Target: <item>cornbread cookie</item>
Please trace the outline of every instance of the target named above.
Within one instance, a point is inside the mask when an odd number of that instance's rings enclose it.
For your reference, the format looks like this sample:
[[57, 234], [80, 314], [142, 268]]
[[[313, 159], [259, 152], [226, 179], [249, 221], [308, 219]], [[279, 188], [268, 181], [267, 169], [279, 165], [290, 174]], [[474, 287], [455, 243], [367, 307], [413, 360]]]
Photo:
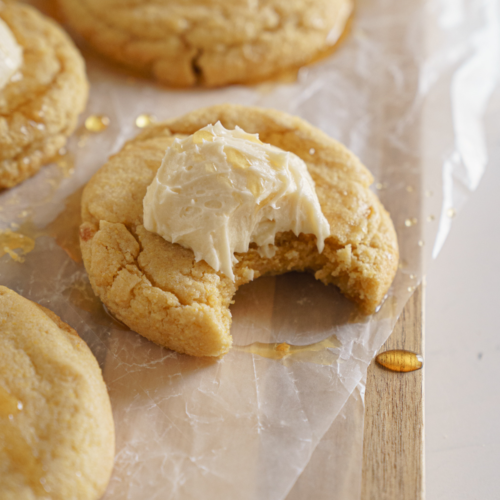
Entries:
[[41, 166], [50, 161], [65, 143], [67, 138], [75, 128], [78, 115], [84, 108], [88, 93], [88, 88], [83, 60], [72, 42], [60, 27], [31, 7], [18, 3], [4, 3], [0, 0], [0, 17], [8, 26], [23, 49], [23, 63], [19, 71], [4, 88], [0, 90], [0, 189], [14, 186], [37, 172]]
[[[192, 112], [180, 118], [151, 126], [130, 142], [94, 175], [83, 192], [80, 238], [84, 262], [94, 291], [114, 314], [131, 328], [152, 341], [180, 352], [200, 356], [220, 356], [231, 346], [229, 305], [238, 287], [262, 275], [284, 273], [288, 271], [309, 271], [326, 284], [334, 283], [348, 297], [357, 302], [366, 314], [372, 313], [385, 295], [394, 277], [398, 261], [398, 246], [392, 222], [376, 196], [368, 189], [373, 177], [356, 157], [343, 146], [302, 120], [277, 111], [231, 105], [220, 105]], [[273, 258], [261, 257], [254, 246], [246, 253], [235, 254], [240, 262], [233, 268], [235, 283], [203, 261], [195, 262], [193, 251], [167, 241], [143, 228], [143, 198], [161, 163], [165, 151], [176, 137], [184, 137], [219, 120], [227, 130], [238, 126], [249, 133], [259, 133], [260, 140], [296, 154], [305, 162], [314, 182], [323, 213], [330, 224], [331, 236], [326, 239], [324, 252], [318, 254], [315, 236], [302, 234], [297, 238], [291, 231], [277, 234], [275, 243], [277, 250]]]
[[334, 43], [343, 30], [352, 9], [353, 0], [182, 0], [144, 0], [140, 2], [117, 0], [58, 0], [70, 25], [88, 41], [95, 49], [111, 58], [134, 68], [145, 71], [158, 80], [168, 85], [185, 87], [200, 84], [211, 87], [235, 83], [246, 83], [261, 80], [288, 68], [300, 66], [310, 61], [319, 53]]
[[114, 458], [114, 427], [108, 394], [97, 362], [89, 349], [74, 330], [60, 320], [54, 313], [20, 296], [7, 288], [0, 286], [0, 498], [4, 500], [29, 500], [42, 499], [63, 500], [98, 500], [103, 493], [110, 477]]

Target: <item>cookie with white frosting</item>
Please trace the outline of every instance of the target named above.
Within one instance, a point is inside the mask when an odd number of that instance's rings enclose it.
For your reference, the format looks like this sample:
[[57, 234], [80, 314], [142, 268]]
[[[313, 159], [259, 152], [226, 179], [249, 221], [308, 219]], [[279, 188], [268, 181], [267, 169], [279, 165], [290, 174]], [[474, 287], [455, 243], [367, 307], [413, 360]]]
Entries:
[[[93, 289], [114, 315], [138, 333], [159, 344], [184, 353], [200, 356], [219, 356], [227, 352], [231, 344], [229, 306], [238, 287], [263, 275], [284, 273], [290, 271], [307, 271], [326, 284], [337, 285], [344, 295], [358, 303], [364, 313], [371, 315], [386, 294], [396, 273], [398, 261], [398, 245], [393, 225], [389, 215], [369, 187], [373, 180], [371, 174], [350, 151], [301, 119], [277, 111], [232, 105], [220, 105], [192, 112], [178, 119], [153, 125], [129, 142], [96, 173], [84, 190], [82, 201], [81, 247], [84, 261]], [[315, 235], [283, 231], [276, 234], [273, 254], [267, 257], [253, 243], [247, 252], [235, 254], [237, 262], [233, 266], [234, 280], [222, 272], [217, 272], [203, 260], [197, 261], [192, 250], [145, 229], [143, 202], [148, 187], [154, 180], [167, 148], [208, 125], [219, 122], [227, 129], [239, 127], [249, 134], [258, 134], [260, 141], [294, 154], [304, 162], [315, 185], [316, 194], [330, 229], [321, 252]]]

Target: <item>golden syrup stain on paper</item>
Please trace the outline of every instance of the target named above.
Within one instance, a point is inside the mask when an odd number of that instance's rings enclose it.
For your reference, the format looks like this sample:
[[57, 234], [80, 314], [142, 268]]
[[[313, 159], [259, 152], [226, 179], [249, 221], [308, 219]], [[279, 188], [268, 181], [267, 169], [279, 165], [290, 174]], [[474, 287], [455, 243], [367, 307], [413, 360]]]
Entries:
[[72, 282], [70, 286], [64, 290], [63, 295], [68, 297], [70, 303], [79, 309], [92, 314], [93, 320], [98, 324], [108, 326], [111, 322], [116, 326], [129, 328], [112, 315], [101, 301], [95, 294], [90, 283], [86, 277], [82, 276]]
[[101, 302], [95, 294], [88, 280], [80, 278], [74, 281], [63, 293], [68, 296], [70, 302], [78, 308], [95, 315], [100, 315], [104, 313], [104, 310]]
[[421, 355], [405, 350], [391, 350], [379, 354], [376, 358], [377, 363], [378, 363], [390, 371], [401, 372], [409, 372], [419, 370], [423, 365], [423, 359]]
[[[35, 246], [35, 240], [29, 236], [16, 231], [12, 231], [11, 229], [0, 231], [0, 257], [7, 254], [16, 262], [24, 262], [24, 256], [33, 250]], [[16, 252], [17, 249], [20, 252]]]
[[323, 365], [331, 365], [336, 359], [336, 355], [332, 353], [329, 349], [334, 348], [339, 348], [341, 345], [336, 336], [333, 335], [322, 341], [307, 345], [302, 346], [285, 343], [267, 343], [257, 342], [244, 346], [237, 346], [233, 345], [232, 349], [241, 352], [255, 354], [268, 359], [278, 360], [282, 360], [286, 363], [300, 361]]
[[0, 232], [0, 257], [8, 253], [14, 261], [20, 262], [24, 262], [24, 256], [33, 250], [35, 246], [35, 240], [42, 236], [48, 236], [54, 238], [59, 246], [76, 262], [81, 262], [82, 258], [79, 241], [79, 227], [81, 223], [81, 214], [80, 206], [83, 187], [67, 197], [65, 201], [65, 209], [50, 223], [44, 228], [38, 229], [33, 222], [29, 219], [22, 223], [16, 231], [8, 229]]
[[44, 230], [44, 234], [53, 237], [61, 248], [66, 251], [70, 258], [76, 262], [81, 262], [82, 258], [79, 240], [79, 227], [81, 224], [81, 199], [84, 187], [83, 186], [70, 195], [65, 200], [65, 208], [52, 222], [48, 224]]

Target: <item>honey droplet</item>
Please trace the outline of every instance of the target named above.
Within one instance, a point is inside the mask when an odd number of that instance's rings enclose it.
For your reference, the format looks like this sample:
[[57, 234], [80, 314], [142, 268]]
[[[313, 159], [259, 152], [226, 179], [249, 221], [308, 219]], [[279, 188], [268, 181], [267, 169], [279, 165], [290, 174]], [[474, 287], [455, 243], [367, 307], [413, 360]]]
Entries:
[[446, 213], [449, 218], [454, 218], [456, 214], [456, 210], [453, 208], [449, 208]]
[[139, 128], [145, 128], [158, 121], [154, 115], [146, 114], [142, 114], [137, 117], [135, 121], [135, 125]]
[[310, 148], [309, 153], [310, 155], [314, 155], [316, 151], [314, 148]]
[[406, 187], [406, 191], [409, 193], [413, 192], [414, 190], [413, 186], [409, 185], [407, 186]]
[[405, 225], [406, 227], [410, 227], [416, 225], [418, 222], [417, 218], [409, 218], [405, 220]]
[[102, 115], [90, 115], [85, 121], [85, 128], [90, 132], [94, 133], [98, 133], [103, 131], [107, 129], [110, 123], [109, 117]]
[[427, 218], [427, 222], [428, 221], [430, 222], [435, 220], [435, 216], [431, 214], [431, 216], [430, 214]]
[[419, 370], [423, 365], [423, 360], [422, 356], [410, 351], [402, 350], [389, 350], [378, 355], [376, 358], [377, 363], [389, 370], [397, 372], [409, 372]]

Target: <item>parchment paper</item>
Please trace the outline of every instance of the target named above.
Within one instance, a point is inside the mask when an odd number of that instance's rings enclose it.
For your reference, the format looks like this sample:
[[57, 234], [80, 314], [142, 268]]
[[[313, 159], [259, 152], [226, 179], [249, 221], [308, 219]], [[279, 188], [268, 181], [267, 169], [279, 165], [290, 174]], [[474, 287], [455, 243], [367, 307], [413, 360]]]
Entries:
[[[79, 130], [58, 162], [18, 187], [0, 194], [0, 227], [35, 239], [35, 249], [15, 260], [7, 254], [0, 258], [0, 282], [55, 311], [81, 334], [99, 360], [110, 393], [116, 428], [116, 461], [105, 499], [239, 499], [246, 500], [322, 498], [356, 499], [360, 493], [364, 382], [369, 362], [390, 333], [401, 310], [423, 275], [424, 256], [437, 254], [449, 230], [453, 216], [480, 179], [487, 160], [481, 118], [488, 99], [497, 82], [499, 32], [496, 0], [359, 0], [350, 34], [331, 57], [301, 70], [296, 81], [266, 83], [251, 87], [237, 86], [215, 90], [171, 91], [133, 75], [84, 50], [91, 84], [91, 98], [82, 120], [93, 114], [109, 116], [111, 125], [103, 133], [91, 135]], [[306, 119], [353, 150], [375, 175], [374, 188], [391, 214], [398, 232], [401, 254], [400, 270], [386, 299], [377, 314], [365, 318], [335, 288], [316, 283], [310, 275], [290, 274], [275, 278], [263, 278], [243, 287], [234, 298], [232, 333], [236, 347], [221, 360], [197, 359], [179, 355], [150, 343], [110, 317], [93, 294], [72, 238], [77, 226], [78, 190], [127, 139], [136, 135], [135, 117], [147, 112], [161, 119], [175, 117], [198, 107], [227, 102], [277, 108]], [[272, 342], [295, 345], [290, 356], [273, 360]]]

